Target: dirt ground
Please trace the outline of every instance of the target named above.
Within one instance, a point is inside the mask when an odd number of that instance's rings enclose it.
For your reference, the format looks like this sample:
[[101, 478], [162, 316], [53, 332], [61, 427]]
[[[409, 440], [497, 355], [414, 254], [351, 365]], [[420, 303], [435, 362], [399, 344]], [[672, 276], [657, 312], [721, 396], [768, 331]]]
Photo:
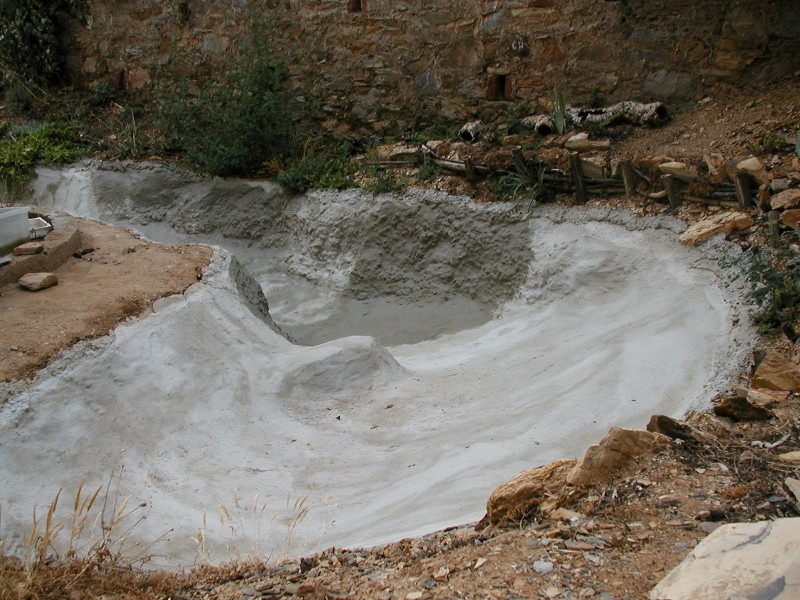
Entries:
[[[31, 597], [197, 598], [220, 599], [279, 598], [332, 599], [559, 598], [644, 599], [651, 588], [714, 528], [725, 522], [760, 520], [800, 514], [795, 501], [781, 485], [786, 476], [798, 477], [800, 466], [777, 459], [778, 454], [800, 449], [800, 401], [796, 394], [774, 411], [774, 418], [764, 422], [735, 422], [729, 419], [692, 420], [698, 440], [674, 440], [667, 451], [644, 458], [605, 486], [577, 495], [561, 515], [538, 515], [509, 529], [476, 531], [469, 525], [368, 550], [337, 549], [283, 564], [252, 562], [201, 568], [186, 574], [105, 571], [102, 566], [89, 578], [53, 578], [54, 583], [42, 584]], [[87, 254], [69, 260], [57, 271], [59, 286], [34, 295], [9, 284], [0, 289], [0, 380], [30, 376], [59, 350], [81, 339], [104, 334], [117, 323], [144, 310], [159, 296], [180, 292], [195, 281], [211, 255], [206, 247], [150, 244], [127, 232], [90, 222], [81, 222]], [[724, 89], [676, 113], [670, 123], [660, 129], [624, 129], [614, 141], [613, 157], [665, 154], [677, 159], [700, 162], [710, 152], [729, 158], [755, 152], [777, 171], [792, 172], [796, 160], [792, 149], [763, 151], [764, 140], [775, 132], [796, 135], [800, 127], [800, 90], [794, 81], [750, 94]], [[592, 202], [631, 208], [640, 213], [666, 212], [664, 205], [617, 197]], [[692, 222], [720, 209], [686, 204], [678, 215]], [[21, 574], [16, 585], [0, 590], [2, 597], [17, 597], [25, 589]], [[764, 344], [789, 350], [790, 342], [777, 336]], [[752, 442], [774, 442], [788, 436], [783, 444], [771, 449]], [[0, 570], [11, 568], [5, 559]], [[742, 385], [751, 373], [742, 373]]]
[[182, 292], [193, 283], [197, 282], [212, 253], [211, 248], [197, 245], [177, 245], [157, 244], [141, 239], [128, 230], [108, 226], [95, 221], [76, 219], [81, 237], [80, 249], [54, 271], [58, 279], [58, 285], [38, 292], [25, 291], [14, 282], [0, 287], [0, 382], [28, 378], [45, 365], [61, 350], [81, 340], [105, 335], [126, 318], [141, 314], [158, 298]]

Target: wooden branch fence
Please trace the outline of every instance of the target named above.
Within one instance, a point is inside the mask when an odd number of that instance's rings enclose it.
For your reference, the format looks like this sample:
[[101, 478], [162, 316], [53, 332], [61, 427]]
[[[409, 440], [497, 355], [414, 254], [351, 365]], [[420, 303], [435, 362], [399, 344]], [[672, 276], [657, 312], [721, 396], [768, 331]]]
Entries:
[[[575, 151], [569, 155], [570, 172], [545, 168], [542, 185], [546, 190], [558, 193], [574, 193], [579, 204], [585, 204], [592, 195], [624, 194], [630, 197], [640, 197], [659, 202], [667, 202], [674, 211], [684, 202], [691, 202], [736, 207], [744, 209], [754, 205], [761, 210], [754, 198], [750, 177], [745, 173], [738, 174], [734, 183], [718, 182], [696, 177], [666, 174], [655, 179], [648, 177], [627, 160], [621, 163], [618, 176], [607, 178], [593, 178], [585, 175], [584, 161]], [[476, 164], [470, 158], [463, 161], [440, 157], [431, 149], [423, 146], [421, 160], [444, 171], [467, 178], [473, 184], [481, 179], [510, 173], [507, 169], [492, 169], [485, 165]], [[525, 158], [518, 146], [512, 151], [513, 171], [522, 176], [537, 168], [540, 163]], [[382, 161], [375, 164], [382, 168], [405, 168], [420, 165], [420, 159], [398, 161]], [[700, 196], [691, 190], [693, 182], [702, 184], [703, 192]], [[639, 186], [644, 181], [649, 189], [647, 193], [640, 193]]]

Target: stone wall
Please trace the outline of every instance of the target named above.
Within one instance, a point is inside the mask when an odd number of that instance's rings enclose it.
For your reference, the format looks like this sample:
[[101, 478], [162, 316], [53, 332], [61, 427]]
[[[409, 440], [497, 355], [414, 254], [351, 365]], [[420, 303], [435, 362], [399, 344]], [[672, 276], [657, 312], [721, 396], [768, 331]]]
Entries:
[[570, 103], [609, 102], [623, 99], [660, 100], [676, 105], [699, 98], [714, 84], [760, 85], [800, 71], [800, 13], [796, 0], [754, 1], [732, 0], [416, 0], [232, 0], [93, 0], [88, 22], [77, 30], [78, 50], [69, 60], [78, 77], [88, 85], [101, 80], [144, 94], [166, 65], [180, 63], [184, 72], [195, 79], [214, 74], [235, 49], [256, 13], [268, 11], [278, 18], [294, 44], [293, 78], [316, 83], [322, 97], [321, 120], [379, 132], [424, 126], [443, 119], [455, 121], [504, 114], [525, 114], [546, 108], [555, 85], [564, 88]]

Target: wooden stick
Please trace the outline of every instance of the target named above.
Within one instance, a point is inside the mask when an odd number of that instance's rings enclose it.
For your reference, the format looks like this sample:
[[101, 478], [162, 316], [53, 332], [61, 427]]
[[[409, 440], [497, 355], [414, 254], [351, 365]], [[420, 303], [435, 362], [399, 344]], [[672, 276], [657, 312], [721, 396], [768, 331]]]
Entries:
[[738, 202], [728, 201], [718, 199], [710, 198], [706, 198], [695, 196], [689, 196], [687, 195], [682, 198], [683, 201], [687, 201], [709, 205], [720, 206], [733, 207], [737, 207], [739, 206]]
[[587, 194], [587, 189], [580, 166], [580, 160], [577, 153], [571, 153], [569, 158], [570, 162], [571, 174], [575, 188], [576, 197], [579, 204], [584, 204], [588, 201]]
[[681, 203], [676, 178], [672, 175], [666, 175], [662, 177], [663, 184], [669, 199], [670, 208], [674, 210], [678, 209]]
[[468, 180], [474, 185], [477, 181], [477, 174], [475, 168], [474, 161], [468, 157], [464, 159], [464, 166], [466, 175]]
[[516, 172], [520, 175], [524, 176], [527, 170], [526, 165], [526, 161], [523, 153], [520, 147], [515, 147], [512, 151], [512, 158]]
[[739, 208], [746, 210], [752, 201], [750, 186], [749, 175], [745, 173], [738, 173], [735, 177], [735, 181], [737, 196], [739, 204]]
[[626, 160], [621, 163], [621, 169], [623, 177], [627, 197], [633, 197], [637, 195], [637, 176], [630, 161]]
[[781, 240], [779, 226], [780, 212], [774, 210], [769, 212], [768, 218], [769, 228], [769, 235], [770, 243], [773, 248], [779, 248], [781, 245]]

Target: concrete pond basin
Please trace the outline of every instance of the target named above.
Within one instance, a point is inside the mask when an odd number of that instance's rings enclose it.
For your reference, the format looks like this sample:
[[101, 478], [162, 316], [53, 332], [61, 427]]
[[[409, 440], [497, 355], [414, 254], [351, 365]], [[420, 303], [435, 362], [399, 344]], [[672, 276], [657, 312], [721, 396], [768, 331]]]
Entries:
[[37, 205], [135, 228], [153, 240], [208, 243], [221, 246], [203, 278], [184, 295], [157, 301], [154, 311], [100, 339], [76, 346], [0, 407], [0, 535], [11, 549], [21, 549], [35, 505], [40, 516], [60, 488], [69, 505], [81, 481], [89, 488], [112, 481], [113, 494], [141, 507], [147, 518], [136, 524], [127, 543], [152, 549], [153, 565], [174, 567], [257, 555], [275, 559], [328, 547], [376, 544], [480, 518], [491, 489], [526, 468], [579, 455], [614, 426], [642, 428], [656, 412], [678, 417], [727, 388], [747, 358], [755, 336], [748, 323], [742, 283], [717, 260], [737, 249], [716, 239], [697, 249], [677, 242], [683, 224], [673, 219], [643, 219], [607, 209], [538, 208], [529, 216], [510, 205], [482, 205], [432, 192], [372, 197], [356, 191], [318, 192], [291, 198], [269, 183], [203, 178], [161, 164], [89, 163], [60, 170], [40, 169], [32, 190]]

